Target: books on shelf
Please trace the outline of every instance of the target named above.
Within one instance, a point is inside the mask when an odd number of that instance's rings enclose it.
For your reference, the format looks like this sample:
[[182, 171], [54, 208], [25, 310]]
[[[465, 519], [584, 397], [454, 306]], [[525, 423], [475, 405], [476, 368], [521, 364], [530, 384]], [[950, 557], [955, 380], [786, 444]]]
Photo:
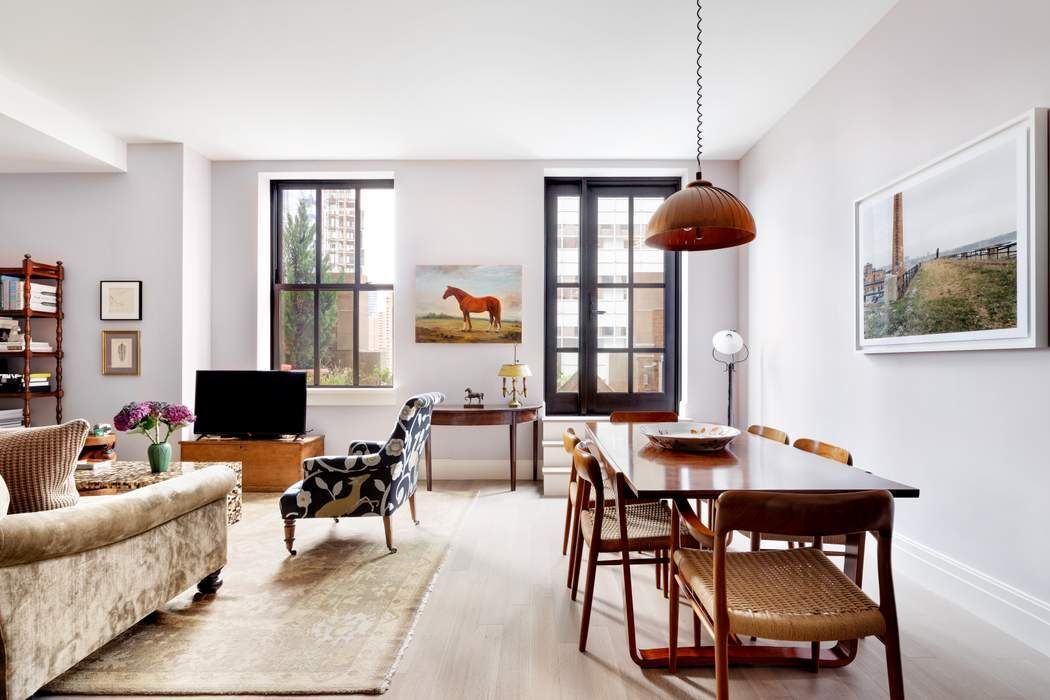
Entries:
[[[0, 393], [20, 393], [23, 391], [24, 379], [23, 375], [19, 373], [0, 373]], [[35, 372], [30, 374], [30, 383], [29, 388], [31, 392], [46, 392], [50, 390], [51, 378], [51, 372]]]
[[113, 466], [113, 459], [78, 459], [76, 466], [76, 471], [104, 469]]
[[22, 411], [21, 407], [16, 409], [10, 409], [0, 410], [0, 429], [21, 427], [22, 423]]
[[[24, 292], [25, 282], [20, 278], [3, 274], [0, 278], [0, 310], [11, 311], [19, 311], [24, 310], [25, 299]], [[30, 310], [40, 312], [57, 312], [57, 290], [55, 286], [39, 282], [35, 282], [30, 285]]]
[[[31, 341], [29, 348], [32, 352], [52, 352], [53, 348], [50, 343], [43, 341]], [[9, 352], [22, 352], [25, 348], [25, 341], [13, 343], [0, 343], [0, 351]]]

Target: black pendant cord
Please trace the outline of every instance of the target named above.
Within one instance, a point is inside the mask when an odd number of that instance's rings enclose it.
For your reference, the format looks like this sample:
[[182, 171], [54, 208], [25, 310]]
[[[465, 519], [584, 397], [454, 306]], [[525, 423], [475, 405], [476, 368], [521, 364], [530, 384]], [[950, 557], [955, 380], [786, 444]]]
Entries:
[[696, 138], [697, 152], [696, 158], [697, 166], [697, 171], [696, 180], [702, 180], [701, 153], [702, 155], [702, 86], [701, 82], [702, 78], [701, 69], [702, 51], [701, 4], [698, 0], [697, 5], [697, 41], [696, 74], [697, 96], [696, 100], [697, 116]]

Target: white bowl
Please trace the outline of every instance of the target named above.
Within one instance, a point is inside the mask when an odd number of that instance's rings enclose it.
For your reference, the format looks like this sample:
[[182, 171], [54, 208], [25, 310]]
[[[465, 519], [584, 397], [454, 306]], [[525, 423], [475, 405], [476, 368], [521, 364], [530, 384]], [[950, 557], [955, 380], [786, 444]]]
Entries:
[[640, 429], [652, 444], [665, 449], [696, 452], [709, 452], [723, 449], [741, 434], [739, 430], [730, 426], [707, 423], [681, 421], [674, 423], [660, 423], [643, 425]]

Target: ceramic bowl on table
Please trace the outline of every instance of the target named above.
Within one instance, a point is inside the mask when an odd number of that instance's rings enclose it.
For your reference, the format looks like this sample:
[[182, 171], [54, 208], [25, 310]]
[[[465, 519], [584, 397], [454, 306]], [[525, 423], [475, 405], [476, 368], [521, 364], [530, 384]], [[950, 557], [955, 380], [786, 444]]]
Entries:
[[709, 452], [723, 449], [741, 434], [739, 430], [730, 426], [698, 422], [680, 421], [673, 423], [657, 423], [641, 426], [640, 431], [656, 446], [670, 450], [697, 452]]

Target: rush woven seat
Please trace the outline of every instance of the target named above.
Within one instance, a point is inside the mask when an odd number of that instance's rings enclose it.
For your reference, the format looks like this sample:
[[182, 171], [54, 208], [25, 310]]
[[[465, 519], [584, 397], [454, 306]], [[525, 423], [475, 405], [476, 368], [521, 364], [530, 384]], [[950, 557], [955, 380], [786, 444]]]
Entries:
[[[833, 639], [854, 639], [886, 633], [886, 624], [879, 607], [819, 550], [811, 548], [726, 553], [726, 592], [730, 629], [736, 634], [791, 641], [817, 641]], [[674, 552], [674, 564], [706, 610], [715, 611], [715, 601], [712, 551], [683, 549]]]
[[[628, 548], [632, 551], [662, 550], [668, 548], [671, 531], [671, 513], [669, 507], [661, 501], [625, 505], [628, 540]], [[600, 535], [600, 542], [596, 545], [592, 542], [594, 523], [594, 510], [585, 510], [581, 515], [581, 532], [588, 546], [595, 546], [599, 552], [612, 552], [621, 550], [620, 537], [620, 526], [615, 509], [608, 508], [604, 510]], [[682, 528], [683, 546], [697, 546], [694, 539]]]

